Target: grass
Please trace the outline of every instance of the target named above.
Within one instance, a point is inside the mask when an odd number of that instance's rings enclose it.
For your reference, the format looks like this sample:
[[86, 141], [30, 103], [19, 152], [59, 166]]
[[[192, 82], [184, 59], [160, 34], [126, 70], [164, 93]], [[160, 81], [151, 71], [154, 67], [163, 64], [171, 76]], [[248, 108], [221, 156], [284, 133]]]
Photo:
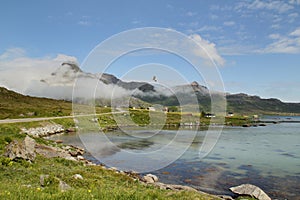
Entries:
[[[67, 116], [71, 115], [72, 111], [72, 102], [68, 101], [50, 99], [46, 98], [42, 98], [27, 96], [8, 90], [0, 86], [0, 119], [15, 118], [41, 117], [48, 117]], [[93, 110], [94, 112], [94, 107], [85, 105], [76, 104], [76, 109], [81, 111], [88, 110]], [[110, 108], [102, 107], [95, 107], [95, 113], [101, 113], [110, 112], [111, 110]]]
[[[81, 163], [58, 158], [47, 159], [41, 156], [37, 156], [36, 160], [32, 163], [22, 160], [13, 161], [3, 156], [4, 150], [6, 145], [13, 140], [20, 140], [26, 136], [19, 134], [19, 129], [23, 124], [10, 124], [8, 125], [0, 125], [0, 184], [0, 199], [52, 199], [73, 199], [71, 200], [92, 199], [163, 199], [217, 199], [216, 197], [209, 195], [192, 192], [182, 191], [178, 192], [166, 190], [161, 190], [153, 186], [143, 185], [127, 176], [103, 169], [101, 166], [85, 166]], [[58, 189], [59, 180], [66, 182], [73, 189], [63, 192]], [[40, 184], [40, 175], [50, 175], [45, 180], [43, 188]], [[83, 180], [72, 178], [76, 174], [82, 175]]]
[[[52, 159], [45, 159], [41, 157], [38, 157], [35, 163], [29, 165], [22, 162], [13, 162], [13, 164], [8, 166], [1, 165], [0, 180], [2, 182], [6, 181], [6, 184], [1, 184], [0, 198], [5, 199], [87, 199], [169, 199], [213, 199], [213, 197], [192, 192], [172, 192], [155, 188], [152, 186], [145, 186], [124, 175], [117, 174], [111, 171], [105, 170], [98, 166], [91, 166], [87, 167], [74, 162], [56, 158]], [[58, 179], [62, 180], [72, 187], [71, 190], [64, 192], [59, 191], [58, 186]], [[41, 188], [39, 179], [41, 174], [46, 174], [50, 176], [47, 178], [45, 186]], [[83, 176], [83, 180], [74, 179], [73, 174], [79, 174]]]
[[103, 128], [112, 127], [116, 127], [117, 125], [121, 125], [136, 126], [145, 127], [145, 126], [158, 124], [159, 125], [164, 124], [167, 128], [167, 125], [174, 125], [178, 128], [181, 123], [200, 123], [202, 127], [207, 127], [211, 124], [237, 126], [241, 126], [245, 124], [251, 124], [252, 122], [251, 118], [242, 116], [236, 116], [223, 118], [218, 116], [214, 118], [200, 117], [200, 114], [190, 113], [170, 112], [166, 114], [159, 112], [142, 109], [137, 110], [129, 109], [129, 114], [127, 113], [112, 114], [102, 115], [98, 117], [99, 126]]

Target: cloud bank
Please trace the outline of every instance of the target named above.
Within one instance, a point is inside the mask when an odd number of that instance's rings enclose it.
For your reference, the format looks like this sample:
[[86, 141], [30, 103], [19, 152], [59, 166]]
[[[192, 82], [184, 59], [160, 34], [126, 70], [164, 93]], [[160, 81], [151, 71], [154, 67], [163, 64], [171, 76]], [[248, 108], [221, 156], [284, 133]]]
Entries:
[[105, 98], [109, 99], [113, 95], [114, 98], [119, 98], [131, 91], [129, 91], [115, 85], [105, 84], [99, 80], [99, 75], [91, 74], [76, 70], [70, 65], [62, 63], [69, 63], [78, 65], [78, 60], [74, 57], [62, 54], [59, 54], [55, 57], [31, 58], [26, 56], [26, 52], [22, 49], [18, 48], [12, 48], [14, 49], [9, 49], [0, 55], [0, 86], [5, 87], [9, 89], [25, 95], [71, 100], [72, 99], [73, 87], [76, 79], [76, 98], [92, 98], [95, 94], [97, 98]]

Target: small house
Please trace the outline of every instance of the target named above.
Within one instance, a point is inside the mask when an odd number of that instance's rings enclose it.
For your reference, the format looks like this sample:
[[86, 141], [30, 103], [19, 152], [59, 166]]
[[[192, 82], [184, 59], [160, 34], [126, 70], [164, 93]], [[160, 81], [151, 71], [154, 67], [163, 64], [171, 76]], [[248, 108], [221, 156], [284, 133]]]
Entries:
[[233, 117], [234, 115], [234, 113], [232, 112], [228, 112], [227, 115], [227, 117]]
[[153, 107], [148, 107], [148, 110], [151, 111], [155, 111], [157, 110]]
[[215, 114], [210, 113], [206, 113], [205, 116], [207, 118], [212, 118], [216, 117]]

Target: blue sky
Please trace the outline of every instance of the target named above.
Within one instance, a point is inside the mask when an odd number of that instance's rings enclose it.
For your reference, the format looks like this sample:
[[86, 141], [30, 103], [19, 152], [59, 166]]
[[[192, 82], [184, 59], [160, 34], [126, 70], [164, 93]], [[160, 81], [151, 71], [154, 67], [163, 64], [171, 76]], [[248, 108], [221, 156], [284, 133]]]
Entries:
[[[285, 101], [300, 102], [300, 0], [281, 1], [277, 0], [269, 1], [258, 0], [250, 1], [239, 0], [235, 1], [219, 1], [215, 0], [165, 1], [156, 0], [152, 1], [117, 1], [113, 0], [107, 1], [36, 1], [11, 1], [1, 1], [0, 12], [0, 61], [7, 58], [8, 52], [15, 57], [22, 56], [34, 60], [54, 58], [59, 54], [73, 56], [81, 63], [92, 49], [101, 42], [111, 36], [132, 28], [153, 27], [171, 28], [187, 35], [195, 35], [199, 36], [215, 49], [224, 62], [219, 64], [219, 69], [227, 92], [234, 93], [242, 92], [267, 98], [275, 97]], [[115, 69], [113, 73], [118, 76], [123, 76]], [[191, 72], [189, 80], [196, 79]]]

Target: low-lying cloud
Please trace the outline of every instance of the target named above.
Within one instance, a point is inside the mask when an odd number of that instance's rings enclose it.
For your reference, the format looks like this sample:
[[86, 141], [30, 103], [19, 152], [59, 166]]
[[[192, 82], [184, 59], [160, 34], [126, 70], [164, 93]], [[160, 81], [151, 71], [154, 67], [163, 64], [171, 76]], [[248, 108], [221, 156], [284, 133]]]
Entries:
[[8, 49], [7, 51], [0, 55], [0, 86], [5, 87], [9, 89], [25, 95], [71, 100], [73, 93], [73, 87], [77, 76], [76, 89], [76, 98], [93, 98], [95, 94], [97, 98], [105, 98], [109, 99], [113, 95], [114, 98], [119, 98], [128, 93], [129, 91], [123, 88], [113, 85], [105, 84], [98, 80], [99, 76], [83, 72], [78, 72], [69, 65], [62, 63], [69, 63], [78, 64], [77, 58], [63, 54], [59, 54], [55, 57], [30, 58], [26, 56], [26, 52], [22, 49], [18, 48]]

